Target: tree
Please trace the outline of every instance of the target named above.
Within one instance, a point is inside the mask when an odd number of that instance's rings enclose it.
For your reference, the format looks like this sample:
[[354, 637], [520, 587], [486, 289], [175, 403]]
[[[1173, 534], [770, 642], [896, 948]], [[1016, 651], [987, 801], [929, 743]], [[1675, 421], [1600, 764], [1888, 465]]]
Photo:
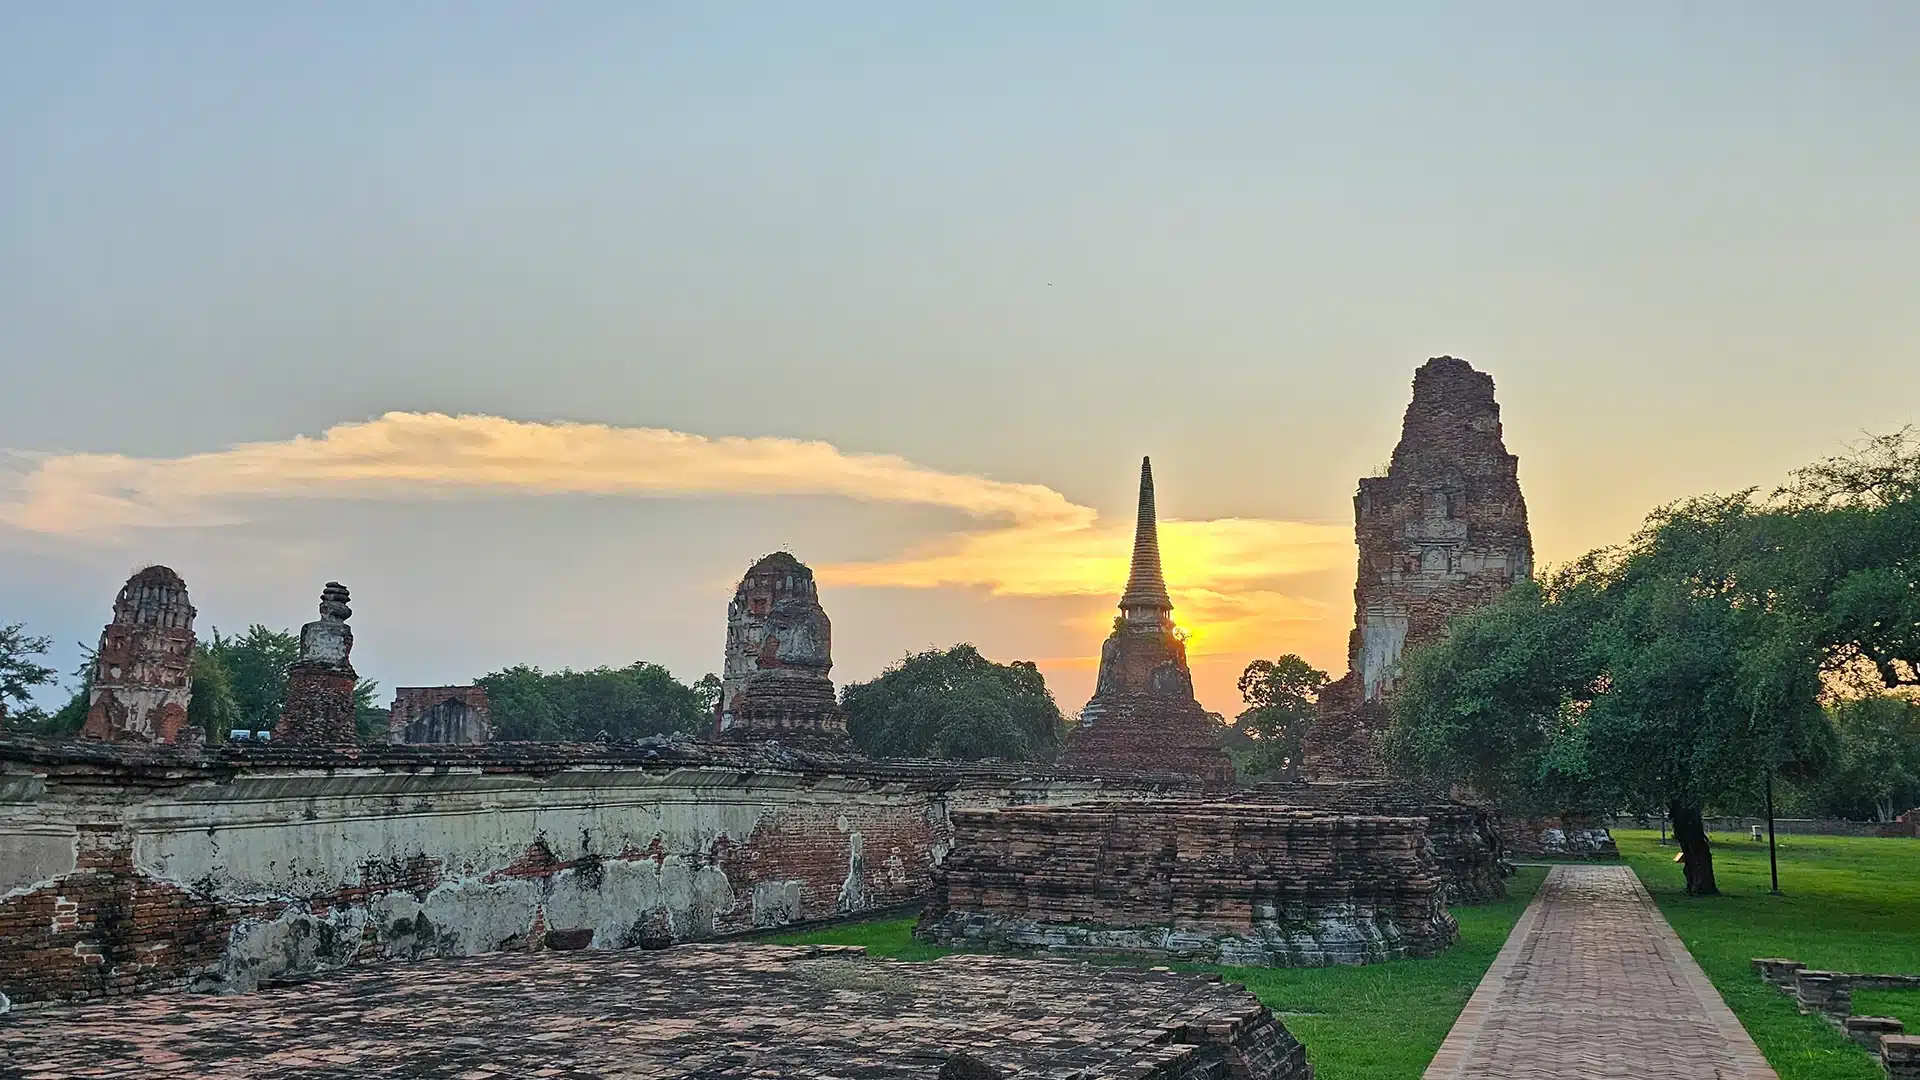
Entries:
[[37, 662], [34, 658], [45, 655], [51, 646], [51, 638], [26, 634], [23, 622], [0, 626], [0, 726], [39, 724], [46, 716], [32, 701], [32, 692], [35, 687], [52, 684], [57, 676], [56, 670]]
[[1815, 630], [1833, 669], [1862, 663], [1889, 689], [1920, 686], [1920, 428], [1908, 427], [1892, 434], [1869, 438], [1848, 452], [1796, 471], [1790, 484], [1775, 493], [1779, 557], [1771, 561], [1784, 571], [1766, 582], [1776, 601], [1784, 600], [1815, 616]]
[[1403, 766], [1446, 784], [1468, 784], [1483, 793], [1642, 811], [1663, 807], [1673, 822], [1691, 894], [1718, 892], [1702, 814], [1709, 800], [1750, 789], [1769, 775], [1812, 776], [1824, 769], [1833, 755], [1833, 733], [1821, 709], [1823, 652], [1810, 621], [1796, 605], [1756, 603], [1744, 570], [1767, 527], [1749, 494], [1691, 500], [1656, 511], [1625, 548], [1593, 553], [1539, 583], [1521, 584], [1487, 607], [1455, 620], [1442, 640], [1411, 652], [1394, 701], [1387, 751]]
[[192, 683], [188, 709], [188, 723], [204, 732], [209, 744], [218, 744], [226, 739], [230, 730], [238, 725], [241, 713], [234, 693], [231, 674], [221, 654], [210, 650], [202, 643], [195, 643], [190, 672]]
[[205, 650], [220, 661], [228, 673], [237, 710], [236, 725], [252, 729], [270, 729], [277, 721], [285, 699], [289, 668], [299, 657], [299, 639], [291, 632], [272, 630], [260, 624], [253, 624], [240, 636], [224, 636], [215, 628]]
[[721, 699], [723, 688], [722, 680], [717, 674], [707, 673], [693, 684], [695, 691], [700, 694], [706, 710], [711, 713], [716, 710]]
[[476, 682], [486, 689], [497, 739], [507, 740], [546, 740], [591, 741], [602, 732], [617, 740], [632, 740], [654, 735], [702, 732], [712, 721], [703, 693], [678, 681], [661, 665], [638, 662], [622, 668], [601, 667], [585, 671], [544, 672], [533, 666], [519, 665], [485, 675]]
[[904, 657], [870, 681], [846, 685], [841, 695], [852, 740], [863, 752], [876, 757], [927, 757], [962, 760], [999, 759], [1027, 761], [1051, 761], [1058, 753], [1064, 733], [1064, 720], [1035, 663], [1020, 661], [1002, 665], [984, 658], [972, 644], [958, 644], [946, 650], [929, 650]]
[[1812, 812], [1825, 816], [1889, 821], [1899, 812], [1920, 805], [1920, 703], [1891, 693], [1837, 703], [1830, 711], [1838, 737], [1838, 759], [1830, 774], [1800, 788]]
[[353, 695], [357, 733], [361, 742], [383, 743], [387, 741], [389, 720], [391, 715], [390, 707], [379, 705], [379, 684], [377, 680], [363, 679], [356, 682]]
[[70, 736], [82, 729], [90, 708], [92, 683], [97, 650], [82, 643], [77, 643], [82, 653], [82, 660], [71, 675], [79, 681], [66, 703], [38, 724], [37, 730], [40, 734], [58, 737]]
[[1252, 774], [1278, 773], [1290, 778], [1297, 775], [1305, 734], [1314, 717], [1319, 695], [1329, 681], [1329, 676], [1295, 654], [1286, 654], [1273, 661], [1258, 658], [1248, 665], [1238, 680], [1238, 688], [1248, 708], [1235, 719], [1234, 729], [1250, 739], [1250, 751], [1241, 757], [1245, 772]]

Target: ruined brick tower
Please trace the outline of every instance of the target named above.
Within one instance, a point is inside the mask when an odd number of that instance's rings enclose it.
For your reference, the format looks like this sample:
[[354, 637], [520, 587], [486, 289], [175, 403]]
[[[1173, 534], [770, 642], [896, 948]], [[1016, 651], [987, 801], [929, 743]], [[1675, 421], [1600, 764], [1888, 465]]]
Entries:
[[345, 621], [352, 615], [349, 591], [338, 582], [328, 582], [323, 590], [319, 607], [320, 619], [304, 624], [300, 636], [300, 658], [290, 666], [286, 699], [273, 733], [276, 742], [304, 745], [354, 745], [358, 740], [353, 691], [358, 678], [349, 660], [354, 636]]
[[397, 687], [389, 713], [387, 741], [396, 745], [447, 744], [484, 744], [492, 740], [491, 712], [486, 689], [480, 685], [431, 687]]
[[195, 613], [182, 578], [170, 568], [156, 565], [140, 570], [127, 581], [114, 601], [112, 621], [104, 627], [95, 658], [87, 715], [79, 736], [88, 740], [173, 743], [194, 738], [187, 726], [194, 638], [192, 623]]
[[832, 748], [847, 746], [846, 724], [831, 679], [831, 624], [819, 601], [813, 572], [788, 552], [777, 552], [760, 559], [746, 572], [729, 607], [721, 695], [715, 715], [715, 737], [733, 740], [771, 740]]
[[1161, 570], [1151, 460], [1143, 458], [1134, 545], [1128, 580], [1119, 603], [1121, 613], [1103, 647], [1095, 693], [1081, 711], [1079, 724], [1069, 733], [1063, 760], [1071, 765], [1190, 774], [1220, 786], [1232, 783], [1232, 766], [1220, 748], [1211, 719], [1195, 699], [1184, 643], [1171, 621], [1172, 605]]
[[1482, 606], [1531, 573], [1533, 553], [1524, 500], [1517, 479], [1517, 457], [1505, 449], [1493, 379], [1460, 359], [1438, 356], [1417, 369], [1402, 431], [1386, 475], [1361, 479], [1355, 501], [1356, 541], [1359, 551], [1354, 627], [1349, 640], [1349, 673], [1322, 694], [1319, 715], [1303, 753], [1306, 774], [1316, 779], [1345, 779], [1379, 774], [1375, 744], [1388, 719], [1386, 704], [1398, 676], [1403, 650], [1436, 638], [1455, 614]]

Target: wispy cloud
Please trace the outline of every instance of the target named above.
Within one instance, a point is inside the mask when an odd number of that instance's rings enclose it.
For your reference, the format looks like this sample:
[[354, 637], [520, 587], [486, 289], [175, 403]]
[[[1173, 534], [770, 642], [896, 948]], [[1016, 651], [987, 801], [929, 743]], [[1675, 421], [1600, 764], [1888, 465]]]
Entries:
[[[971, 515], [980, 525], [890, 559], [818, 567], [824, 580], [840, 586], [910, 588], [977, 587], [1002, 596], [1111, 596], [1125, 578], [1131, 522], [1103, 523], [1096, 512], [1047, 487], [933, 470], [894, 455], [849, 453], [828, 443], [780, 438], [711, 438], [669, 430], [574, 423], [535, 423], [488, 416], [396, 412], [365, 422], [336, 425], [318, 436], [241, 444], [219, 451], [169, 458], [144, 458], [118, 454], [12, 452], [0, 461], [0, 526], [63, 537], [112, 539], [141, 528], [216, 525], [241, 521], [249, 500], [299, 498], [355, 499], [492, 494], [591, 494], [672, 497], [715, 495], [817, 495], [942, 507]], [[1182, 622], [1196, 629], [1195, 652], [1239, 650], [1271, 623], [1321, 618], [1319, 607], [1288, 595], [1286, 577], [1344, 566], [1353, 557], [1347, 530], [1330, 526], [1236, 518], [1162, 523], [1162, 550]]]
[[696, 496], [706, 494], [812, 494], [947, 507], [985, 518], [1084, 526], [1096, 515], [1043, 485], [1008, 483], [927, 469], [894, 455], [847, 453], [825, 442], [775, 438], [710, 438], [670, 430], [575, 423], [534, 423], [489, 416], [394, 412], [366, 422], [335, 425], [318, 437], [242, 444], [220, 451], [167, 459], [88, 453], [48, 455], [14, 451], [12, 477], [0, 473], [0, 522], [22, 529], [67, 535], [102, 535], [140, 526], [217, 524], [237, 520], [236, 501], [259, 497], [380, 498], [489, 493]]

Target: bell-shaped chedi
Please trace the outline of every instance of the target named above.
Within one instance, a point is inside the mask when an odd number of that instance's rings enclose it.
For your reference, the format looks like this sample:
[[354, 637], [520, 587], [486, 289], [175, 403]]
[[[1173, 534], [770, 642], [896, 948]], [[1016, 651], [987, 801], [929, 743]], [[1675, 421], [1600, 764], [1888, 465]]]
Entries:
[[290, 666], [285, 704], [272, 734], [276, 743], [303, 745], [353, 745], [359, 743], [354, 702], [356, 674], [349, 661], [354, 637], [346, 621], [352, 614], [348, 589], [337, 582], [328, 582], [323, 590], [319, 607], [320, 619], [304, 624], [300, 636], [300, 658]]
[[1232, 766], [1220, 748], [1214, 723], [1195, 698], [1184, 642], [1171, 620], [1172, 605], [1161, 569], [1151, 463], [1143, 457], [1135, 538], [1129, 577], [1119, 603], [1121, 615], [1103, 646], [1095, 693], [1081, 711], [1078, 725], [1068, 735], [1063, 760], [1069, 765], [1194, 775], [1218, 786], [1232, 783]]
[[104, 628], [95, 657], [87, 715], [80, 734], [85, 739], [115, 742], [173, 743], [194, 738], [187, 725], [194, 637], [192, 623], [195, 613], [182, 578], [170, 568], [155, 565], [137, 572], [126, 582], [114, 602], [112, 620]]
[[1377, 775], [1376, 747], [1405, 649], [1440, 636], [1453, 616], [1483, 605], [1531, 574], [1533, 553], [1524, 500], [1517, 480], [1517, 457], [1505, 449], [1493, 378], [1454, 357], [1427, 360], [1415, 373], [1412, 398], [1386, 475], [1361, 479], [1355, 501], [1356, 541], [1359, 550], [1355, 624], [1349, 639], [1349, 672], [1321, 695], [1320, 715], [1303, 752], [1306, 774], [1323, 780]]
[[775, 552], [756, 562], [744, 576], [728, 608], [726, 646], [720, 699], [716, 706], [715, 737], [733, 740], [771, 740], [832, 748], [847, 746], [846, 724], [831, 679], [831, 624], [819, 601], [813, 572], [788, 552]]

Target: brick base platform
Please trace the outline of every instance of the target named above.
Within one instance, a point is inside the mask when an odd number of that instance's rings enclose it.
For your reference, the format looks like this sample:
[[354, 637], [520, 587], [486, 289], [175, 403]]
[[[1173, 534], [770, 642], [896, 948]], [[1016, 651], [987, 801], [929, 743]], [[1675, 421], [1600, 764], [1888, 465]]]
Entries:
[[1145, 802], [1119, 806], [1041, 807], [954, 813], [954, 849], [935, 875], [934, 895], [915, 933], [926, 941], [969, 948], [1076, 954], [1124, 954], [1258, 966], [1314, 966], [1435, 955], [1454, 941], [1458, 928], [1446, 905], [1447, 882], [1432, 857], [1425, 818], [1345, 814], [1243, 803]]
[[632, 1078], [779, 1077], [789, 1080], [932, 1080], [936, 1077], [1074, 1077], [1080, 1080], [1310, 1080], [1302, 1045], [1245, 989], [1205, 976], [992, 957], [951, 956], [929, 964], [870, 959], [857, 947], [691, 945], [658, 951], [509, 954], [370, 969], [274, 991], [222, 996], [150, 995], [87, 1009], [50, 1009], [14, 1016], [0, 1031], [0, 1074], [25, 1078], [175, 1076], [228, 1080], [466, 1077]]

